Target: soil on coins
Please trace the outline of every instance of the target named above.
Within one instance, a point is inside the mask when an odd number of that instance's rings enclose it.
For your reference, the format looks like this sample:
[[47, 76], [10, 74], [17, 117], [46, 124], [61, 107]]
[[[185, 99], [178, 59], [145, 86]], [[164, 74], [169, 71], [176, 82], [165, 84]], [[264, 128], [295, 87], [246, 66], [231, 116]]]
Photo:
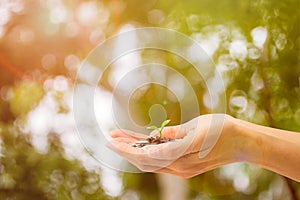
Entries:
[[172, 142], [176, 140], [173, 138], [164, 138], [166, 137], [161, 138], [158, 136], [150, 136], [152, 137], [148, 137], [148, 138], [137, 141], [131, 144], [133, 146], [131, 147], [141, 148], [148, 145], [162, 144], [163, 143]]

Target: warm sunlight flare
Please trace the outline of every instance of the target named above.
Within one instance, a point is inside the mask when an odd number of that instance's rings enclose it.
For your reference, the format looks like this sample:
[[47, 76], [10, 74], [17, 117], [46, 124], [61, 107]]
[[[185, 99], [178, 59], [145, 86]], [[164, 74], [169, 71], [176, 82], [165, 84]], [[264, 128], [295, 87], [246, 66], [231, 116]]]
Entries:
[[274, 1], [270, 0], [237, 1], [233, 0], [218, 0], [206, 1], [154, 0], [142, 2], [138, 0], [76, 0], [0, 0], [0, 199], [80, 199], [163, 200], [254, 199], [291, 200], [300, 198], [300, 175], [297, 169], [300, 161], [297, 149], [300, 144], [300, 69], [299, 65], [300, 23], [299, 0]]

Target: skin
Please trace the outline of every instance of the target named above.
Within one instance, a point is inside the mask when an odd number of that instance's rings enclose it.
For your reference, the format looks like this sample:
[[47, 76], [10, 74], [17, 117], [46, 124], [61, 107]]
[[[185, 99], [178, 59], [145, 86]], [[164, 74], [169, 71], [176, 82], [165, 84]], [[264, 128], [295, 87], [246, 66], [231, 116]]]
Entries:
[[149, 146], [142, 149], [133, 147], [129, 144], [146, 136], [124, 130], [114, 130], [110, 134], [113, 139], [107, 146], [125, 158], [141, 170], [149, 172], [172, 174], [184, 178], [189, 178], [230, 163], [239, 162], [244, 162], [270, 170], [300, 182], [300, 172], [299, 168], [300, 164], [300, 133], [271, 128], [258, 125], [234, 118], [225, 114], [210, 114], [200, 116], [186, 123], [181, 125], [165, 127], [163, 130], [163, 137], [176, 138], [176, 141], [157, 145]]

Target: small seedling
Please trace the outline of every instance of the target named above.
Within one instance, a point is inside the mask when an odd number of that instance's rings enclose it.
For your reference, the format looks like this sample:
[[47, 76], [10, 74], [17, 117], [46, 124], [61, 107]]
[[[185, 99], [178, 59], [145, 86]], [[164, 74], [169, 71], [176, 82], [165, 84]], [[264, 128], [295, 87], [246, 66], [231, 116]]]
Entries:
[[163, 128], [172, 120], [166, 120], [162, 122], [161, 127], [157, 127], [154, 125], [147, 127], [147, 129], [155, 130], [159, 132], [160, 138], [162, 138], [162, 132]]
[[142, 148], [148, 145], [156, 145], [164, 143], [176, 141], [175, 140], [174, 138], [168, 138], [162, 137], [162, 131], [165, 126], [171, 121], [169, 120], [164, 120], [166, 121], [162, 122], [161, 126], [159, 127], [154, 126], [154, 125], [147, 127], [147, 129], [151, 129], [156, 131], [159, 132], [159, 136], [151, 136], [147, 138], [136, 141], [130, 145], [133, 147], [140, 148]]

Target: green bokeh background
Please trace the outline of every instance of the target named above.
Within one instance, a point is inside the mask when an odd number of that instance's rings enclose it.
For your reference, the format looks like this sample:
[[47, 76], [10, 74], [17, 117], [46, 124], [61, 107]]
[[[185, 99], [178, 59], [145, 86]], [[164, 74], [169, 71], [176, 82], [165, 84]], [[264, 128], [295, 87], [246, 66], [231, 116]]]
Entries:
[[[186, 1], [174, 0], [159, 0], [141, 1], [135, 0], [91, 1], [71, 0], [49, 1], [3, 1], [0, 7], [10, 12], [0, 12], [3, 19], [9, 15], [9, 20], [1, 24], [0, 51], [0, 199], [138, 199], [145, 200], [164, 199], [163, 195], [166, 191], [161, 184], [159, 176], [151, 173], [135, 174], [116, 172], [122, 183], [121, 191], [116, 195], [111, 195], [105, 187], [110, 187], [108, 183], [103, 184], [101, 169], [90, 169], [84, 161], [68, 157], [59, 134], [51, 130], [45, 135], [49, 149], [45, 152], [38, 151], [32, 144], [32, 135], [22, 128], [26, 122], [29, 114], [41, 101], [47, 93], [45, 82], [58, 76], [66, 78], [71, 91], [76, 75], [77, 68], [66, 64], [66, 58], [71, 55], [81, 62], [97, 44], [114, 35], [126, 24], [131, 24], [137, 27], [162, 27], [176, 30], [201, 42], [217, 33], [221, 41], [211, 57], [216, 65], [222, 64], [228, 67], [222, 74], [225, 81], [227, 104], [227, 113], [235, 117], [259, 124], [277, 128], [300, 132], [300, 68], [299, 64], [300, 48], [300, 4], [299, 0], [285, 0], [281, 1], [267, 0], [240, 1], [234, 0], [190, 0]], [[245, 164], [236, 164], [232, 166], [214, 170], [184, 181], [182, 187], [185, 193], [185, 199], [260, 199], [300, 199], [300, 184], [269, 171]], [[165, 88], [153, 85], [147, 88], [143, 96], [134, 99], [132, 106], [136, 122], [144, 125], [149, 123], [148, 109], [154, 104], [161, 103], [173, 125], [180, 123], [180, 103], [171, 101], [169, 91]], [[200, 113], [191, 113], [190, 120], [198, 114], [210, 113], [211, 109], [205, 106], [203, 99], [206, 80], [196, 74], [192, 65], [170, 53], [152, 50], [145, 51], [140, 55], [144, 62], [159, 59], [185, 76], [190, 82], [198, 97]], [[233, 57], [230, 51], [230, 43], [239, 40], [246, 42], [247, 58]], [[251, 31], [260, 26], [268, 33], [262, 49], [254, 45]], [[59, 106], [58, 113], [71, 113], [70, 108], [63, 103], [66, 91], [56, 90], [53, 94], [53, 98]], [[241, 91], [247, 102], [245, 109], [240, 105], [235, 105], [231, 98], [235, 91]], [[113, 74], [107, 70], [100, 86], [109, 92], [113, 88], [108, 79]], [[89, 12], [95, 10], [96, 16], [81, 20], [78, 13], [80, 8], [84, 12]], [[249, 182], [246, 189], [240, 191], [235, 185], [240, 178]], [[68, 11], [67, 17], [59, 17], [62, 11], [53, 12], [59, 5]], [[22, 5], [21, 11], [12, 9], [13, 2]], [[224, 171], [234, 169], [231, 177], [224, 177]], [[215, 69], [211, 67], [206, 78], [209, 79]], [[249, 55], [253, 50], [256, 54], [254, 58]]]

